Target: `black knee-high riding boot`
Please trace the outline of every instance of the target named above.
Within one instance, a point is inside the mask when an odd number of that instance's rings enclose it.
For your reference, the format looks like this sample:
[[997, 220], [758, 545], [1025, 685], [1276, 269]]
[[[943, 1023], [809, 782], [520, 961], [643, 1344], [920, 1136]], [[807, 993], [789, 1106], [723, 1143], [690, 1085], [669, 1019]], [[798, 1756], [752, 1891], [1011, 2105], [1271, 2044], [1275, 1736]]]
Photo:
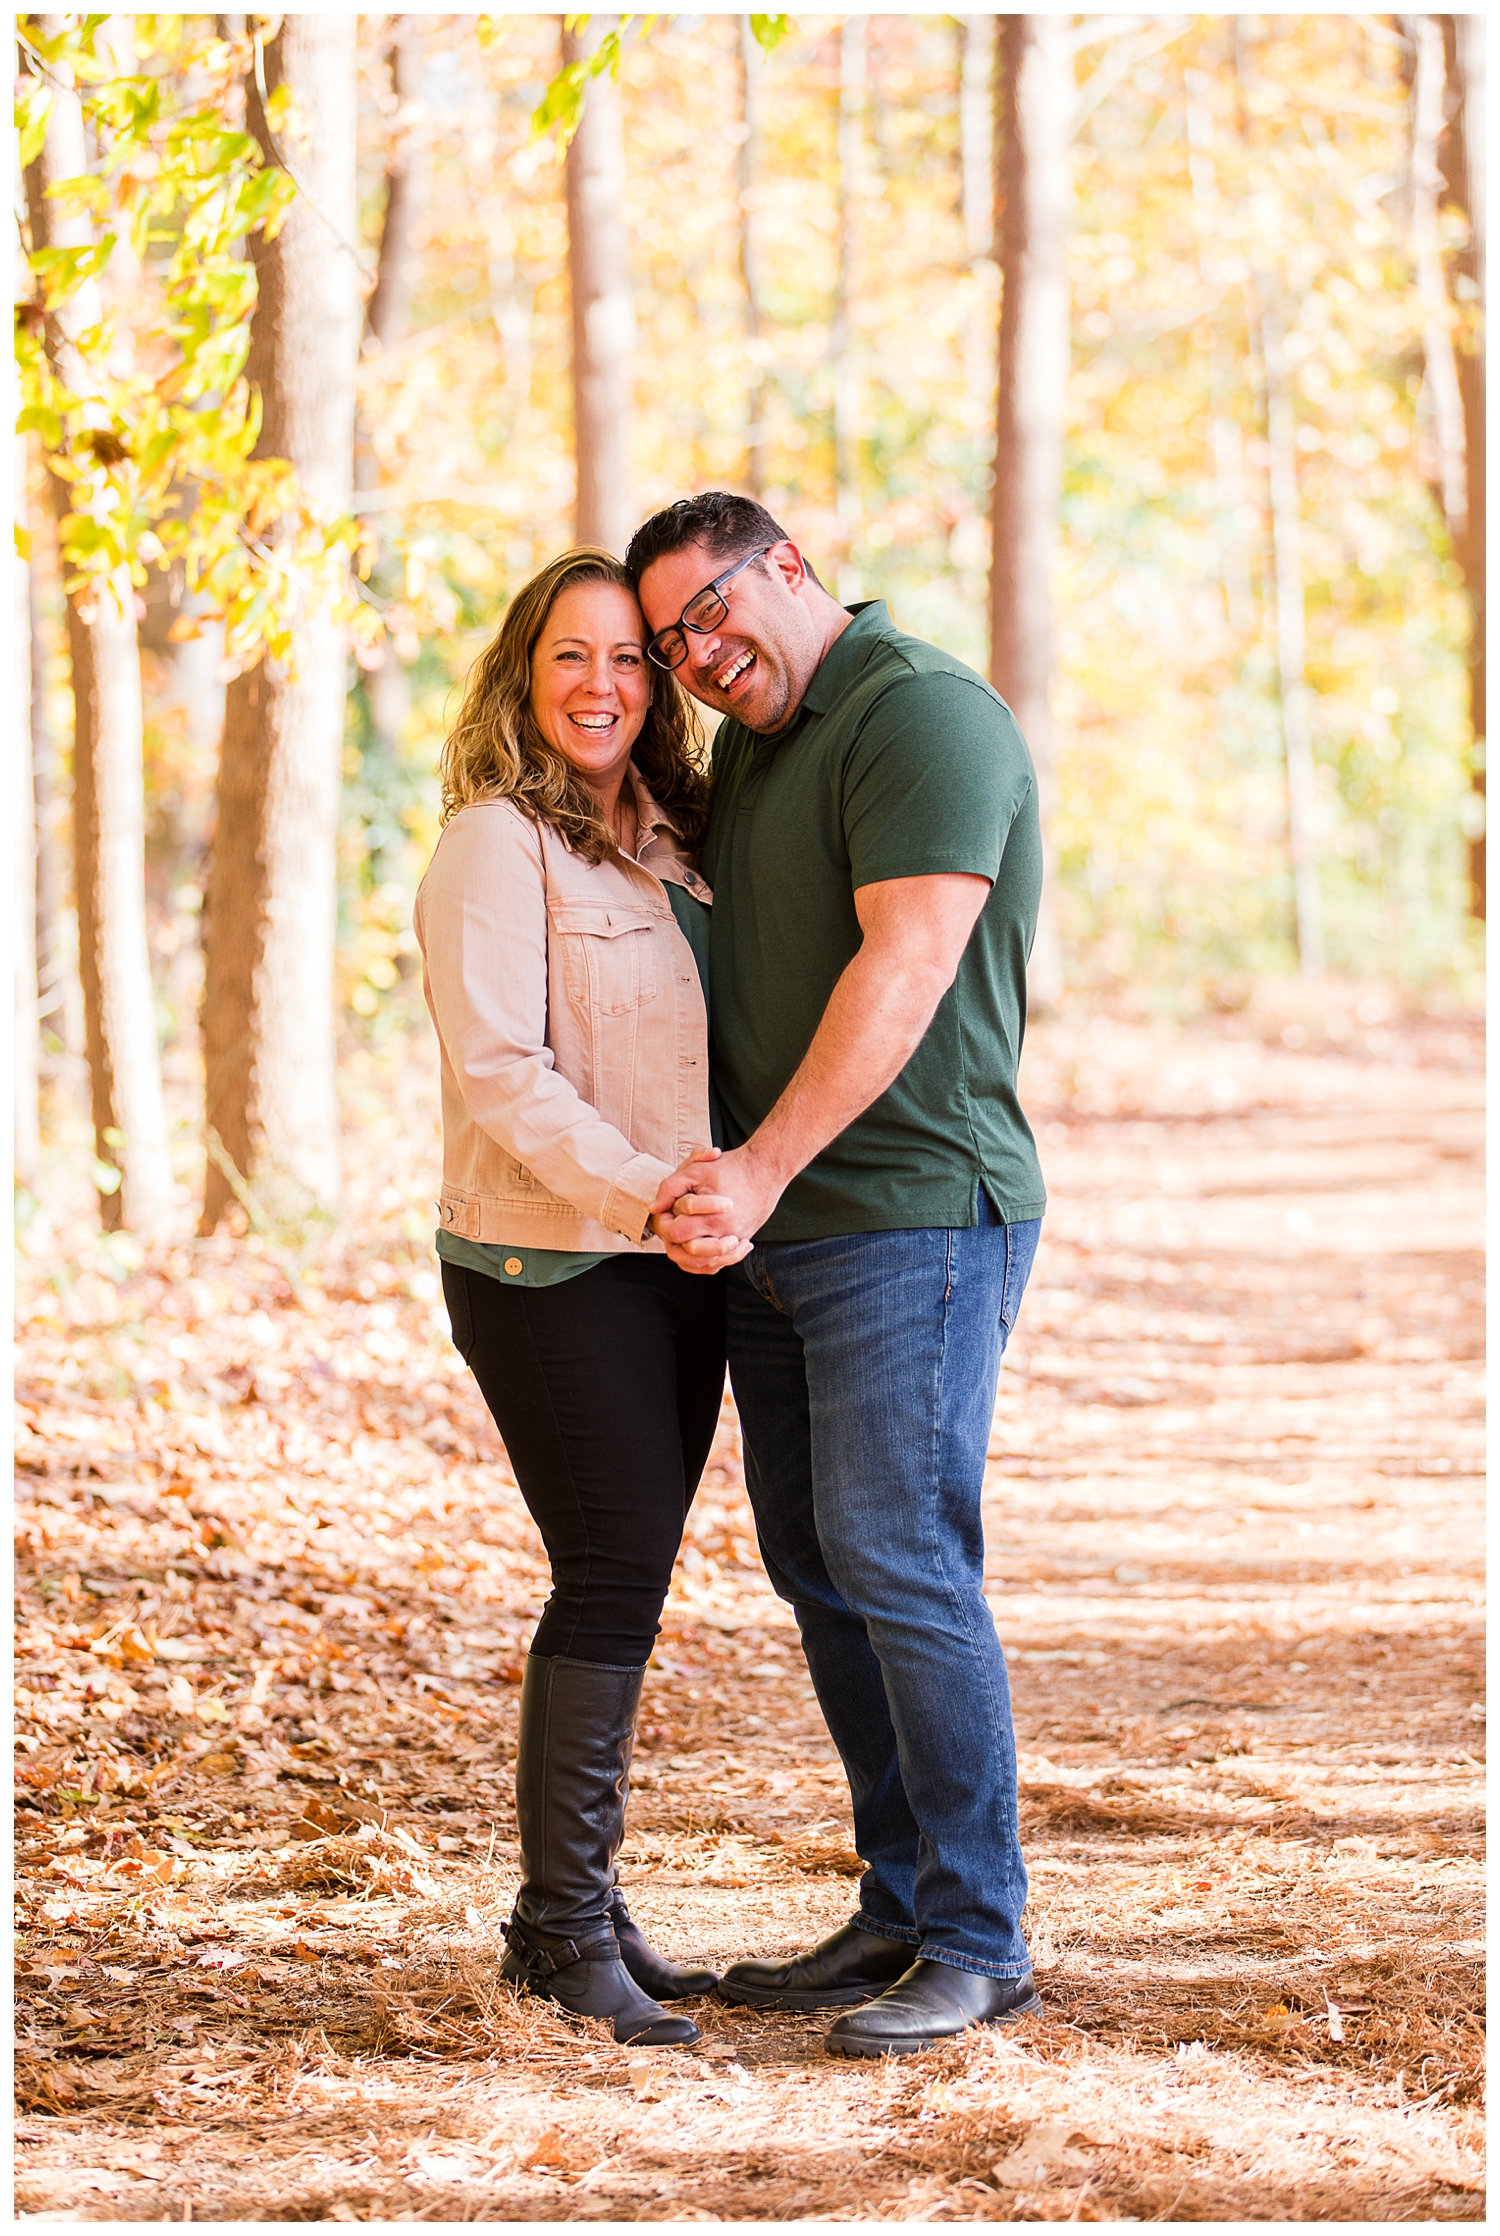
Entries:
[[612, 2019], [617, 2042], [678, 2047], [700, 2038], [692, 2021], [669, 2015], [639, 1987], [624, 1964], [612, 1917], [615, 1858], [621, 1841], [631, 1753], [643, 1671], [553, 1657], [530, 1656], [523, 1681], [515, 1788], [524, 1878], [509, 1925], [502, 1977], [579, 2015]]

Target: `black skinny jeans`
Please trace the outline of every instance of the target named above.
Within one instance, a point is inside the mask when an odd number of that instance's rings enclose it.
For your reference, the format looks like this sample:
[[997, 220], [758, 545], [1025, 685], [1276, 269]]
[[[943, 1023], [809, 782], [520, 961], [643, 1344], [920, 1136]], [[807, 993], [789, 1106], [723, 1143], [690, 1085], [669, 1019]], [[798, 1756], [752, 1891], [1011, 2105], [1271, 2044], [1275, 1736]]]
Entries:
[[624, 1667], [642, 1667], [650, 1657], [686, 1517], [714, 1436], [724, 1383], [724, 1276], [687, 1275], [660, 1256], [614, 1257], [554, 1287], [510, 1287], [487, 1275], [445, 1262], [442, 1280], [456, 1346], [474, 1374], [505, 1445], [526, 1505], [543, 1539], [552, 1570], [552, 1590], [531, 1644], [532, 1653]]

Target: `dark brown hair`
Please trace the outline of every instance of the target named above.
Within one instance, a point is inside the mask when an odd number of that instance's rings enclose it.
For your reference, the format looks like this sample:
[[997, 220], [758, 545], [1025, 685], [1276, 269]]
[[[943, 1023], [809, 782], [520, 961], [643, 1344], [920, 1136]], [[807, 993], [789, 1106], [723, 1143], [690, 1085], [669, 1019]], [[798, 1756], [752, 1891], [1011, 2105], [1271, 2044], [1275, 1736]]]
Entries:
[[[624, 563], [635, 585], [655, 561], [691, 544], [701, 544], [712, 558], [736, 558], [754, 549], [790, 540], [784, 527], [756, 500], [731, 492], [715, 490], [679, 500], [650, 517], [632, 536]], [[809, 565], [808, 572], [816, 583], [818, 578]]]

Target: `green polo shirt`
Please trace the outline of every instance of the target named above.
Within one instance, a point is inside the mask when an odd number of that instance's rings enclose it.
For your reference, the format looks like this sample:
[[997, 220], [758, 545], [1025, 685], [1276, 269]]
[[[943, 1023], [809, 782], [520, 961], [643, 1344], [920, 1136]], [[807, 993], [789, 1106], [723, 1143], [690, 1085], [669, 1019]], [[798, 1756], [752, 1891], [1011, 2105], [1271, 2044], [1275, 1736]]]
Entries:
[[714, 740], [712, 821], [701, 866], [714, 894], [710, 933], [712, 1067], [728, 1147], [740, 1145], [765, 1117], [806, 1053], [836, 981], [862, 942], [853, 896], [863, 885], [912, 876], [967, 873], [988, 877], [992, 887], [949, 990], [899, 1078], [790, 1183], [761, 1238], [786, 1242], [885, 1229], [975, 1225], [982, 1182], [1006, 1222], [1039, 1218], [1046, 1205], [1037, 1149], [1015, 1092], [1026, 1010], [1025, 968], [1035, 929], [1043, 867], [1034, 770], [1017, 723], [994, 689], [953, 657], [896, 629], [881, 601], [861, 605], [818, 669], [791, 726], [767, 740], [726, 719]]

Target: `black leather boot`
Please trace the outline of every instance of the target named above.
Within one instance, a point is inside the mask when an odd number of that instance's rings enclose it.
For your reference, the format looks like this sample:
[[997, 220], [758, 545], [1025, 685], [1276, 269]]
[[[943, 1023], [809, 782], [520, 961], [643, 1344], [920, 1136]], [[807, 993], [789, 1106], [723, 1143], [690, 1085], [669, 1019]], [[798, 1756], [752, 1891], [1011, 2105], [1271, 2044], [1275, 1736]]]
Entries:
[[709, 1995], [718, 1983], [718, 1975], [710, 1970], [676, 1966], [654, 1949], [631, 1917], [623, 1894], [617, 1885], [611, 1896], [610, 1913], [621, 1958], [635, 1983], [660, 2002]]
[[611, 1915], [615, 1858], [621, 1841], [631, 1752], [643, 1670], [531, 1655], [523, 1679], [516, 1777], [516, 1801], [524, 1877], [506, 1935], [508, 1947], [500, 1974], [513, 1985], [547, 1997], [579, 2015], [612, 2019], [617, 2042], [678, 2047], [700, 2039], [693, 2022], [669, 2015], [636, 1984], [622, 1961]]
[[699, 2030], [688, 2020], [668, 2014], [634, 1982], [622, 1962], [612, 1928], [608, 1924], [593, 1937], [557, 1939], [527, 1929], [513, 1916], [504, 1930], [508, 1951], [500, 1966], [502, 1979], [526, 1992], [541, 1995], [577, 2015], [611, 2020], [618, 2044], [682, 2047], [699, 2039]]
[[812, 2010], [866, 2002], [898, 1979], [910, 1966], [916, 1954], [914, 1945], [872, 1934], [850, 1923], [795, 1959], [780, 1961], [742, 1961], [730, 1966], [719, 1982], [718, 1994], [730, 2002], [752, 2006]]
[[919, 1959], [883, 1994], [837, 2020], [824, 2041], [829, 2054], [866, 2058], [912, 2054], [959, 2036], [972, 2027], [1002, 2025], [1043, 2009], [1031, 1973], [1017, 1979], [998, 1980], [974, 1974], [932, 1959]]

